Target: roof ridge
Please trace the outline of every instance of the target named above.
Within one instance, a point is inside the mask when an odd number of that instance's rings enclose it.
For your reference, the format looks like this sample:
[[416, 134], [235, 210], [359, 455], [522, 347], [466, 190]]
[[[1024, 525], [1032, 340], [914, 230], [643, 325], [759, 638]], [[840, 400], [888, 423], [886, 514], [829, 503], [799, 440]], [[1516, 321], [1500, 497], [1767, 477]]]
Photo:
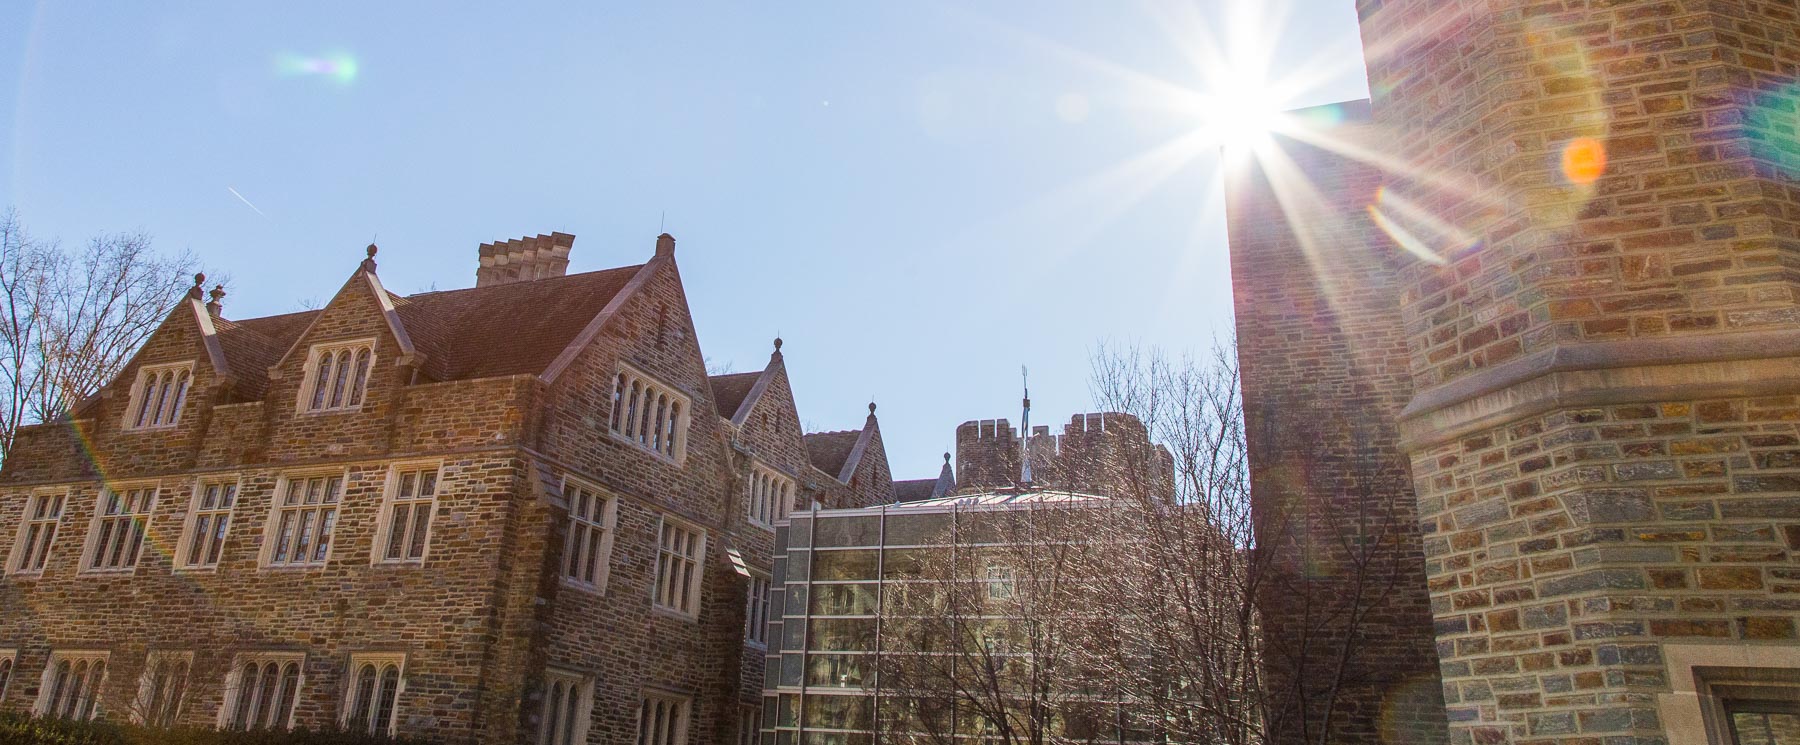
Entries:
[[428, 296], [468, 292], [502, 290], [506, 288], [517, 288], [563, 283], [567, 280], [578, 278], [591, 278], [595, 275], [611, 272], [628, 270], [635, 271], [640, 269], [645, 265], [641, 263], [634, 265], [628, 265], [567, 274], [551, 277], [483, 286], [476, 286], [426, 291], [400, 297], [411, 300]]

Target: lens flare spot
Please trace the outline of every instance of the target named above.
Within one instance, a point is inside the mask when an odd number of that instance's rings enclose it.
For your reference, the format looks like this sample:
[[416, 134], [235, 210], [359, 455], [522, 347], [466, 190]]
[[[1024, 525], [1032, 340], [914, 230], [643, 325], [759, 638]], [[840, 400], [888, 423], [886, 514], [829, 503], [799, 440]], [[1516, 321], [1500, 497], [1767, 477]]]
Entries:
[[335, 53], [317, 56], [309, 56], [287, 53], [276, 56], [276, 72], [283, 77], [310, 77], [321, 78], [342, 85], [348, 85], [354, 82], [358, 73], [358, 64], [355, 58], [347, 53]]
[[1561, 163], [1564, 178], [1573, 184], [1581, 186], [1591, 185], [1604, 175], [1607, 165], [1607, 156], [1605, 145], [1596, 138], [1584, 137], [1570, 141], [1563, 149]]

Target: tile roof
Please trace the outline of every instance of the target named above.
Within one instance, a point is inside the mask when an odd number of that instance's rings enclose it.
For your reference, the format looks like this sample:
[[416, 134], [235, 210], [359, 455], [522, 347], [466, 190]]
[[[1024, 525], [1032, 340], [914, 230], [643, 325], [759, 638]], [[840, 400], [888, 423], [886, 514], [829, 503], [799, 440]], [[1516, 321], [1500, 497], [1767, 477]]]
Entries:
[[709, 376], [709, 382], [715, 401], [715, 407], [721, 416], [735, 420], [737, 414], [764, 371]]
[[914, 502], [933, 498], [938, 479], [924, 479], [897, 481], [893, 483], [896, 502]]
[[862, 436], [863, 432], [855, 430], [804, 434], [803, 440], [808, 452], [809, 459], [813, 465], [834, 478], [841, 477], [845, 465]]

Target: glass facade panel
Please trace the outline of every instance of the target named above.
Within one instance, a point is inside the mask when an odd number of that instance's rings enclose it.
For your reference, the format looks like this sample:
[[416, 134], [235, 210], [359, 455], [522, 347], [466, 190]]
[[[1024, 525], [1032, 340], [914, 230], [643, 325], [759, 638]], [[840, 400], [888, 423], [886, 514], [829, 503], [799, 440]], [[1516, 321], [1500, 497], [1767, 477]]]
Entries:
[[831, 616], [836, 615], [875, 615], [878, 584], [819, 585], [814, 588], [811, 611], [813, 615]]
[[858, 515], [854, 516], [828, 517], [821, 516], [815, 522], [815, 547], [871, 547], [880, 545], [881, 516], [877, 515]]
[[873, 580], [878, 578], [879, 550], [835, 550], [817, 552], [812, 580], [817, 581]]

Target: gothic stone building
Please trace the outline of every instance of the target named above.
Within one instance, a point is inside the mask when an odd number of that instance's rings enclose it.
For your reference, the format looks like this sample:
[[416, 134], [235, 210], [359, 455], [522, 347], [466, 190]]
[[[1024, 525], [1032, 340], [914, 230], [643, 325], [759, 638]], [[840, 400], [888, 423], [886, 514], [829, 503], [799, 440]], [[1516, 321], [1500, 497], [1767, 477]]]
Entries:
[[557, 234], [481, 246], [476, 288], [401, 296], [383, 289], [374, 250], [320, 310], [232, 321], [195, 286], [117, 377], [66, 421], [23, 428], [0, 479], [0, 709], [223, 727], [343, 726], [464, 743], [742, 743], [758, 731], [773, 526], [795, 505], [862, 506], [893, 501], [893, 488], [873, 405], [862, 430], [803, 436], [778, 342], [765, 370], [708, 378], [669, 235], [662, 235], [645, 264], [564, 276], [573, 236]]
[[[1310, 606], [1363, 591], [1354, 559], [1376, 557], [1384, 584], [1363, 615], [1315, 628], [1321, 639], [1354, 632], [1360, 649], [1330, 741], [1646, 745], [1792, 741], [1800, 690], [1800, 172], [1800, 11], [1792, 0], [1494, 0], [1357, 0], [1373, 100], [1301, 114], [1303, 122], [1337, 122], [1232, 177], [1229, 212], [1241, 361], [1256, 499], [1264, 510], [1303, 517], [1264, 545], [1284, 553], [1297, 591], [1264, 604], [1272, 639], [1291, 646]], [[1296, 674], [1295, 657], [1276, 656], [1276, 674]], [[1394, 518], [1364, 533], [1370, 514]], [[1302, 714], [1322, 727], [1322, 710]], [[1317, 195], [1296, 188], [1302, 174]]]

